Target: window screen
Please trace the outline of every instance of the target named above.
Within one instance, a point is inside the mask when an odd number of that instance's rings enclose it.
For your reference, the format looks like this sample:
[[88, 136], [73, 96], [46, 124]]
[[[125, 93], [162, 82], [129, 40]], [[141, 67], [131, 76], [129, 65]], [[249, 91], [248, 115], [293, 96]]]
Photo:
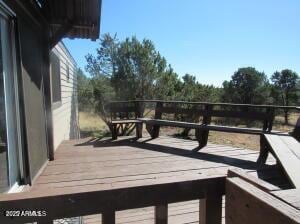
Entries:
[[60, 62], [59, 57], [52, 52], [51, 52], [50, 56], [51, 70], [52, 94], [52, 101], [53, 103], [60, 102], [61, 100], [61, 88], [60, 69]]

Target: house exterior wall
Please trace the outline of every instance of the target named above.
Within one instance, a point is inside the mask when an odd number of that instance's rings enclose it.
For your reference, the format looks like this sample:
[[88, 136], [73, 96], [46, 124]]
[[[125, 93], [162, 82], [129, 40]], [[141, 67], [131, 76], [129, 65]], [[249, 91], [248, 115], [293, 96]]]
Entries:
[[[18, 137], [21, 143], [18, 152], [15, 153], [18, 157], [18, 177], [19, 184], [33, 184], [35, 178], [43, 168], [49, 159], [53, 161], [54, 157], [53, 152], [64, 139], [71, 139], [79, 137], [78, 120], [77, 85], [77, 78], [75, 72], [76, 63], [66, 48], [62, 43], [57, 44], [52, 51], [59, 57], [60, 61], [61, 99], [60, 105], [53, 105], [51, 91], [50, 54], [49, 56], [50, 47], [67, 34], [63, 32], [51, 32], [53, 27], [46, 18], [44, 13], [38, 8], [42, 5], [33, 4], [38, 1], [18, 0], [0, 0], [1, 6], [5, 5], [11, 13], [9, 19], [14, 25], [12, 35], [15, 35], [16, 70], [16, 78], [17, 86], [16, 90], [18, 97], [17, 103], [19, 107], [17, 122], [19, 126]], [[77, 20], [85, 24], [88, 20], [93, 23], [89, 32], [93, 31], [96, 25], [97, 35], [99, 27], [98, 14], [95, 21], [87, 15], [80, 14], [83, 20]], [[71, 31], [75, 36], [74, 37], [88, 38], [93, 33], [86, 33], [86, 27], [81, 29], [77, 28], [75, 33], [73, 28]], [[87, 2], [90, 11], [93, 7], [93, 11], [99, 13], [99, 1]], [[69, 68], [69, 79], [67, 79], [66, 68], [68, 64]], [[67, 16], [73, 13], [62, 13], [61, 16]], [[81, 4], [74, 7], [77, 8], [85, 7]], [[57, 9], [47, 9], [50, 13]], [[62, 6], [70, 3], [61, 2]], [[72, 6], [70, 12], [75, 9]], [[40, 0], [41, 4], [46, 2]]]
[[[58, 105], [52, 106], [53, 129], [53, 133], [54, 149], [57, 149], [60, 143], [64, 140], [74, 139], [79, 137], [78, 118], [78, 110], [77, 89], [77, 85], [76, 64], [74, 60], [63, 43], [61, 42], [52, 49], [52, 51], [55, 55], [59, 57], [60, 63], [60, 69], [61, 91], [61, 101]], [[67, 67], [69, 67], [69, 78], [67, 75]]]

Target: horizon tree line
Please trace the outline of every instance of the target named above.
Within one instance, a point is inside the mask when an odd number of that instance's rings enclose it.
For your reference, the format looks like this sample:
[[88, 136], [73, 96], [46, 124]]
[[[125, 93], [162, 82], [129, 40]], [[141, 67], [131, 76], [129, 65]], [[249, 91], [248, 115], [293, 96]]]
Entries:
[[[216, 87], [212, 85], [207, 85], [199, 83], [194, 75], [186, 74], [181, 78], [167, 61], [155, 47], [154, 43], [150, 40], [146, 39], [140, 41], [134, 36], [121, 41], [115, 35], [107, 34], [102, 35], [95, 55], [89, 54], [86, 57], [87, 64], [85, 70], [89, 75], [89, 77], [85, 76], [82, 70], [78, 68], [78, 91], [79, 109], [93, 108], [100, 113], [104, 113], [104, 104], [111, 100], [154, 99], [192, 101], [223, 102], [249, 104], [273, 104], [286, 106], [293, 105], [300, 105], [300, 82], [298, 74], [294, 71], [287, 69], [280, 71], [275, 71], [269, 80], [264, 72], [257, 71], [254, 67], [246, 67], [240, 68], [232, 75], [230, 80], [223, 82], [222, 87]], [[286, 110], [285, 117], [286, 123], [288, 120], [288, 113]]]

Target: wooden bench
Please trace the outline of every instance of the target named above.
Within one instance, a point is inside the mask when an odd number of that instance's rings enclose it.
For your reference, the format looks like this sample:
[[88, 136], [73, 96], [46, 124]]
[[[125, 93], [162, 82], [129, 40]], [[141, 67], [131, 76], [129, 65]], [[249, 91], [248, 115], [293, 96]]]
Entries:
[[262, 139], [261, 146], [261, 150], [260, 155], [258, 161], [259, 165], [265, 164], [269, 151], [276, 158], [277, 162], [281, 165], [292, 185], [296, 188], [300, 188], [300, 143], [293, 137], [288, 135], [268, 134], [264, 134]]
[[241, 223], [248, 224], [257, 223], [255, 224], [272, 223], [300, 223], [300, 193], [298, 189], [287, 190], [283, 190], [271, 184], [253, 176], [240, 169], [228, 170], [228, 176], [226, 180], [225, 213], [226, 211], [225, 220], [227, 224], [236, 224]]
[[[173, 102], [157, 101], [155, 111], [155, 115], [153, 119], [145, 118], [139, 118], [139, 120], [146, 124], [146, 127], [152, 138], [156, 138], [159, 136], [160, 126], [167, 126], [192, 129], [195, 129], [195, 135], [199, 143], [198, 151], [207, 144], [209, 132], [210, 130], [215, 131], [238, 133], [253, 134], [260, 135], [264, 133], [270, 133], [272, 129], [274, 117], [274, 108], [270, 107], [257, 108], [253, 107], [247, 107], [243, 105], [212, 104], [180, 102]], [[212, 117], [221, 118], [243, 119], [253, 121], [258, 121], [262, 122], [262, 128], [250, 128], [215, 125], [211, 124]], [[163, 115], [170, 115], [171, 113], [175, 116], [181, 115], [192, 118], [193, 122], [189, 122], [165, 119], [161, 119]], [[202, 116], [202, 122], [199, 121]]]
[[113, 140], [117, 139], [118, 134], [119, 135], [129, 135], [135, 128], [136, 132], [136, 137], [141, 139], [142, 135], [142, 122], [136, 118], [144, 116], [143, 115], [143, 108], [142, 108], [140, 103], [138, 102], [117, 102], [115, 103], [113, 102], [108, 105], [107, 105], [109, 113], [110, 113], [110, 120], [109, 124], [112, 135]]
[[270, 192], [263, 191], [247, 181], [238, 177], [232, 178], [226, 178], [225, 213], [225, 223], [228, 224], [252, 224], [279, 223], [300, 224], [300, 211], [296, 208], [280, 198], [276, 197]]
[[[292, 133], [291, 133], [293, 137], [299, 141], [300, 141], [300, 115], [299, 115], [296, 125]], [[297, 109], [299, 112], [300, 114], [300, 107], [297, 107]]]
[[271, 194], [285, 202], [291, 206], [299, 210], [300, 212], [300, 189], [288, 189], [286, 190], [272, 191]]
[[268, 192], [280, 190], [280, 188], [274, 185], [269, 183], [264, 180], [260, 179], [255, 176], [248, 173], [244, 170], [239, 168], [235, 168], [233, 169], [229, 169], [227, 175], [228, 178], [237, 177], [244, 180], [258, 188], [266, 192]]

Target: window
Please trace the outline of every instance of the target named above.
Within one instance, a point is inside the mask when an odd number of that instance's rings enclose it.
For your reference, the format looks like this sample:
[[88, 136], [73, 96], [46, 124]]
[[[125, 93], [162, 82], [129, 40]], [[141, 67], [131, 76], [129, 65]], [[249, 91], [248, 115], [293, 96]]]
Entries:
[[59, 58], [55, 53], [51, 52], [50, 56], [51, 72], [51, 78], [52, 96], [52, 103], [55, 105], [60, 105], [61, 103], [61, 87], [60, 68], [60, 62]]
[[67, 64], [66, 67], [66, 76], [68, 83], [70, 79], [70, 77], [69, 64]]

